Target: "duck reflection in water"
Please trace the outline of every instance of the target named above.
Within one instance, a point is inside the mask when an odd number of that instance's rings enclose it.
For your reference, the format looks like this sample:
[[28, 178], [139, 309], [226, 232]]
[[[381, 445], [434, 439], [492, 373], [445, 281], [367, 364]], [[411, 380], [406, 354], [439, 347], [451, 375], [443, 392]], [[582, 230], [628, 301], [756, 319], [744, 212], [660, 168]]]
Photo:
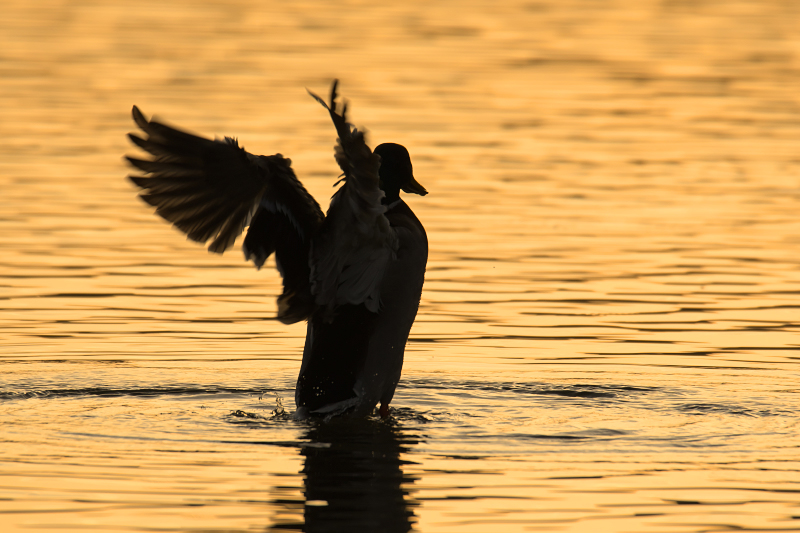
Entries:
[[303, 471], [305, 500], [302, 524], [275, 524], [270, 531], [341, 532], [367, 532], [398, 533], [410, 531], [415, 521], [413, 509], [417, 504], [410, 496], [409, 486], [416, 478], [403, 472], [402, 465], [408, 463], [400, 459], [400, 454], [408, 451], [410, 447], [418, 442], [414, 437], [405, 434], [390, 421], [371, 419], [362, 420], [340, 417], [327, 422], [313, 422], [305, 436], [309, 442], [302, 447], [301, 453], [305, 458]]

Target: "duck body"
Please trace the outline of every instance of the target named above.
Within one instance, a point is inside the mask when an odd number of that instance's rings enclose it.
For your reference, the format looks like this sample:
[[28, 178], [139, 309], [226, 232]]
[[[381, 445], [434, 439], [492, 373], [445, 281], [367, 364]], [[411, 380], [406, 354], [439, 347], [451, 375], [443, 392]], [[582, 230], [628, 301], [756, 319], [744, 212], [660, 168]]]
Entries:
[[337, 110], [335, 82], [329, 104], [311, 93], [330, 113], [339, 137], [335, 157], [344, 174], [343, 184], [336, 192], [326, 215], [292, 172], [291, 162], [280, 155], [258, 156], [246, 152], [232, 139], [212, 141], [147, 119], [134, 107], [134, 120], [148, 136], [144, 138], [131, 134], [131, 141], [155, 157], [149, 160], [127, 157], [132, 165], [148, 174], [129, 178], [144, 191], [139, 195], [192, 240], [210, 243], [209, 250], [220, 254], [229, 248], [245, 227], [249, 227], [243, 244], [244, 256], [260, 268], [273, 252], [285, 288], [278, 300], [278, 319], [286, 324], [308, 320], [303, 358], [296, 389], [297, 416], [368, 415], [379, 402], [381, 415], [388, 416], [388, 407], [400, 378], [405, 346], [419, 306], [429, 248], [424, 227], [399, 195], [400, 190], [424, 195], [428, 192], [414, 180], [409, 153], [400, 145], [385, 143], [370, 151], [362, 133], [345, 121], [346, 106]]
[[297, 384], [295, 397], [298, 408], [320, 413], [351, 409], [357, 414], [367, 414], [379, 401], [382, 406], [388, 406], [401, 376], [405, 346], [418, 310], [423, 285], [428, 250], [427, 237], [423, 226], [405, 202], [400, 200], [389, 206], [386, 216], [398, 237], [399, 245], [395, 256], [386, 266], [378, 289], [381, 296], [380, 306], [377, 313], [369, 310], [365, 304], [346, 304], [338, 308], [332, 317], [323, 310], [317, 310], [309, 319], [301, 369]]

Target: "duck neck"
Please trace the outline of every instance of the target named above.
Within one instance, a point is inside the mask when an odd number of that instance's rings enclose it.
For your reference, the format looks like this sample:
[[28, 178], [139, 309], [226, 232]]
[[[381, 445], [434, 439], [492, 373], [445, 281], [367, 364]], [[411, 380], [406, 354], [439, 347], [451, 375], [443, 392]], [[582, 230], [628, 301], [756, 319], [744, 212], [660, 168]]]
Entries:
[[400, 188], [396, 189], [384, 189], [385, 196], [382, 200], [382, 204], [387, 205], [395, 202], [400, 199]]

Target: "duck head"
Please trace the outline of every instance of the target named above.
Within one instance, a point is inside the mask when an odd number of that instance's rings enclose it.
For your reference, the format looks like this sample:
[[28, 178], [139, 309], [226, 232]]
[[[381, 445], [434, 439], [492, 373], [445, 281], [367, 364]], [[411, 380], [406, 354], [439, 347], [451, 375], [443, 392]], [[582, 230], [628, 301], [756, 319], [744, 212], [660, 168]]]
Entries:
[[388, 204], [398, 200], [400, 189], [405, 192], [418, 194], [423, 196], [427, 194], [426, 189], [414, 179], [412, 165], [407, 149], [401, 145], [393, 143], [384, 143], [375, 148], [374, 153], [381, 157], [379, 172], [380, 182], [380, 187], [385, 193], [384, 203]]

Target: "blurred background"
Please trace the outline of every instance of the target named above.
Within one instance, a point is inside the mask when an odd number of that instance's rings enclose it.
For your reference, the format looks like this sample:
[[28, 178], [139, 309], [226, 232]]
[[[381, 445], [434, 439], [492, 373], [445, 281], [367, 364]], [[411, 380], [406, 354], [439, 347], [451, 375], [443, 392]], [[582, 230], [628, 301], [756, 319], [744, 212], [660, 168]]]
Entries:
[[[463, 531], [800, 531], [798, 434], [800, 333], [800, 190], [800, 4], [784, 0], [415, 2], [401, 4], [249, 1], [135, 2], [5, 0], [0, 18], [0, 484], [0, 523], [4, 530], [202, 531], [298, 530]], [[392, 423], [317, 427], [288, 420], [306, 326], [284, 326], [273, 319], [281, 280], [270, 264], [258, 273], [235, 251], [213, 256], [154, 216], [125, 178], [131, 106], [204, 136], [235, 136], [249, 152], [290, 156], [298, 176], [323, 207], [335, 189], [334, 128], [305, 88], [324, 95], [336, 77], [354, 123], [367, 128], [371, 145], [394, 141], [409, 147], [417, 178], [431, 194], [407, 200], [427, 229], [431, 249], [421, 308], [410, 339]]]

